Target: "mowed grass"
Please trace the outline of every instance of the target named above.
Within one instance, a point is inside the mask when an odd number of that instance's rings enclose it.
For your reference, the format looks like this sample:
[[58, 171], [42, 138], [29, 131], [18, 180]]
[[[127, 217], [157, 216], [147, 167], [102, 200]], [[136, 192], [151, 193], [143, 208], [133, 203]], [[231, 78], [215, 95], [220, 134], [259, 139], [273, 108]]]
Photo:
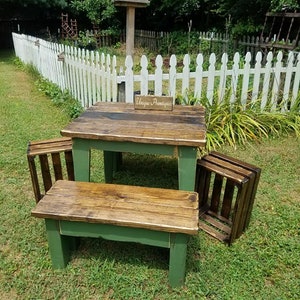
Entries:
[[[70, 121], [65, 112], [53, 105], [50, 100], [39, 92], [28, 74], [16, 68], [11, 62], [12, 54], [0, 53], [0, 211], [0, 299], [271, 299], [300, 299], [300, 170], [300, 146], [299, 139], [292, 135], [274, 139], [267, 139], [259, 144], [249, 144], [236, 150], [230, 147], [221, 149], [220, 151], [254, 164], [263, 169], [249, 228], [230, 248], [201, 232], [190, 240], [188, 250], [186, 286], [173, 290], [168, 287], [168, 252], [163, 249], [128, 243], [119, 243], [97, 239], [82, 239], [79, 248], [73, 255], [70, 264], [64, 270], [52, 270], [43, 221], [30, 216], [30, 212], [35, 204], [27, 165], [26, 148], [29, 140], [37, 140], [60, 136], [60, 130]], [[146, 155], [125, 155], [123, 167], [116, 177], [118, 183], [154, 186], [177, 187], [176, 161], [174, 158], [165, 158]], [[93, 151], [93, 181], [103, 181], [103, 168], [102, 153]]]

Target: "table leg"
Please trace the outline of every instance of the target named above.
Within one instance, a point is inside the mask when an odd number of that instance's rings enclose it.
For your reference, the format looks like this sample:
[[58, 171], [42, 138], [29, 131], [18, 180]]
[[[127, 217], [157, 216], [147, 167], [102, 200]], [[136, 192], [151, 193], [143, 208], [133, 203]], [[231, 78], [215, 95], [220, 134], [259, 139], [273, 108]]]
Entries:
[[113, 177], [114, 165], [115, 157], [114, 152], [110, 151], [103, 151], [104, 159], [104, 171], [105, 181], [106, 183], [110, 183], [113, 181]]
[[103, 151], [104, 155], [104, 168], [105, 182], [107, 183], [111, 183], [113, 180], [114, 173], [120, 169], [120, 167], [122, 160], [122, 153], [120, 152], [107, 151]]
[[170, 247], [169, 270], [169, 281], [171, 286], [173, 287], [177, 287], [183, 285], [185, 280], [185, 273], [186, 259], [187, 247], [188, 235], [184, 234], [172, 233], [170, 235]]
[[88, 142], [83, 139], [75, 139], [77, 138], [73, 139], [73, 156], [74, 166], [75, 180], [78, 181], [83, 181], [87, 182], [90, 181], [90, 150]]
[[71, 250], [75, 247], [75, 237], [65, 236], [61, 235], [59, 229], [59, 221], [49, 219], [45, 219], [46, 228], [49, 248], [53, 268], [56, 269], [65, 268], [70, 259], [70, 254]]
[[183, 147], [178, 147], [178, 167], [179, 189], [181, 190], [194, 191], [195, 183], [196, 172], [197, 154], [197, 148], [191, 147], [187, 147], [181, 146]]

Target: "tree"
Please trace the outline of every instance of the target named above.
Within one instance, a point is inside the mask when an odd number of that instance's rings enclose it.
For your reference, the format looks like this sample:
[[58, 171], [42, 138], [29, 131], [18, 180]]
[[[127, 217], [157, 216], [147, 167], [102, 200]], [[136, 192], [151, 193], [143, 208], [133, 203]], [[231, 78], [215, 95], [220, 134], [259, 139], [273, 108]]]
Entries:
[[263, 24], [266, 12], [270, 9], [270, 0], [223, 0], [219, 2], [218, 7], [216, 11], [222, 19], [227, 21], [226, 24], [229, 28], [229, 32], [236, 36], [240, 35], [244, 35], [257, 33], [261, 31]]
[[11, 7], [9, 8], [17, 7], [24, 8], [32, 6], [37, 7], [49, 8], [54, 7], [58, 7], [62, 8], [67, 6], [67, 1], [65, 0], [54, 0], [50, 1], [46, 0], [1, 0], [1, 8], [6, 7]]
[[71, 7], [78, 11], [78, 12], [82, 12], [85, 13], [88, 18], [89, 18], [93, 25], [97, 25], [99, 26], [105, 21], [113, 17], [113, 16], [116, 11], [114, 4], [114, 1], [110, 0], [72, 0], [71, 3]]
[[300, 1], [298, 0], [271, 0], [271, 10], [276, 12], [281, 11], [290, 11], [299, 10], [300, 8]]
[[141, 10], [137, 10], [137, 24], [140, 21], [141, 26], [145, 28], [151, 28], [151, 30], [187, 30], [191, 20], [193, 27], [199, 30], [203, 30], [209, 26], [216, 23], [215, 16], [213, 9], [218, 2], [217, 0], [188, 0], [184, 1], [180, 0], [151, 0], [148, 8]]
[[64, 8], [68, 6], [67, 0], [54, 0], [50, 1], [46, 0], [1, 0], [0, 11], [0, 17], [8, 19], [16, 17], [16, 16], [24, 18], [30, 18], [38, 16], [38, 17], [42, 18], [46, 15], [50, 15], [55, 11]]

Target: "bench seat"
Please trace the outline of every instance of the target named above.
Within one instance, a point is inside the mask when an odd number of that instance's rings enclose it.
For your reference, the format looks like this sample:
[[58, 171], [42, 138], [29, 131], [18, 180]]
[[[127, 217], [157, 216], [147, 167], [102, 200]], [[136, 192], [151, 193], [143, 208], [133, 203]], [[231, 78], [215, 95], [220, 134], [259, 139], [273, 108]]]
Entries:
[[189, 235], [196, 235], [198, 231], [198, 194], [194, 192], [156, 188], [111, 184], [58, 180], [40, 201], [32, 211], [32, 216], [45, 219], [49, 245], [53, 268], [64, 268], [68, 262], [74, 241], [70, 241], [70, 237], [100, 237], [113, 240], [135, 242], [156, 246], [170, 248], [169, 280], [172, 287], [183, 285], [185, 273], [186, 249]]

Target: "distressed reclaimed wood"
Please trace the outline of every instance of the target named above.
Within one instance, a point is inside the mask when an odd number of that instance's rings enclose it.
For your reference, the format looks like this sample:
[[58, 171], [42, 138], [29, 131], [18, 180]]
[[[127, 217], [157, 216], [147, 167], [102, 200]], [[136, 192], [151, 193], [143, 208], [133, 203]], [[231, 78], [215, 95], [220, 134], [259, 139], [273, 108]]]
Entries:
[[[246, 216], [241, 230], [245, 230], [249, 225], [252, 210], [257, 190], [260, 178], [261, 172], [261, 168], [254, 165], [231, 157], [220, 153], [215, 151], [212, 151], [207, 159], [214, 159], [215, 163], [219, 164], [221, 163], [223, 167], [233, 170], [241, 175], [246, 176], [249, 180], [249, 185], [247, 195], [248, 199], [247, 200], [248, 206], [245, 208]], [[216, 157], [219, 161], [215, 159]]]
[[97, 103], [88, 109], [78, 118], [61, 131], [62, 136], [80, 138], [99, 139], [107, 141], [113, 141], [132, 142], [184, 146], [205, 147], [206, 132], [205, 123], [205, 111], [203, 107], [199, 106], [174, 106], [173, 111], [153, 111], [135, 110], [133, 104], [119, 103]]
[[[69, 180], [74, 180], [74, 171], [72, 149], [72, 140], [69, 138], [61, 137], [47, 140], [35, 141], [29, 142], [27, 150], [27, 157], [33, 189], [36, 201], [37, 202], [41, 199], [43, 195], [41, 192], [42, 185], [43, 183], [44, 194], [51, 188], [53, 181], [62, 179], [64, 179], [64, 172]], [[37, 156], [39, 159], [39, 167], [37, 167], [36, 158]], [[62, 156], [64, 154], [64, 161], [63, 163]], [[63, 171], [66, 167], [66, 172]]]
[[61, 137], [57, 138], [50, 139], [37, 141], [30, 141], [28, 145], [28, 149], [27, 150], [30, 155], [37, 155], [51, 153], [56, 153], [64, 151], [71, 150], [72, 148], [72, 142], [71, 138]]
[[43, 198], [32, 212], [33, 216], [44, 218], [50, 218], [62, 220], [77, 221], [81, 221], [95, 223], [114, 224], [120, 226], [136, 227], [169, 232], [177, 232], [189, 234], [197, 234], [198, 212], [198, 199], [196, 193], [176, 190], [140, 187], [124, 185], [107, 184], [58, 180]]
[[230, 244], [244, 232], [248, 226], [259, 179], [261, 170], [255, 166], [214, 151], [198, 160], [197, 171], [197, 180], [195, 190], [199, 192], [200, 220], [199, 227], [213, 236]]
[[65, 268], [70, 258], [70, 254], [75, 245], [74, 237], [87, 237], [102, 238], [119, 241], [136, 242], [153, 246], [170, 248], [169, 263], [169, 282], [172, 287], [177, 287], [184, 284], [188, 236], [198, 234], [198, 194], [194, 192], [133, 186], [59, 180], [55, 182], [52, 187], [32, 211], [32, 216], [45, 219], [48, 241], [53, 268]]

